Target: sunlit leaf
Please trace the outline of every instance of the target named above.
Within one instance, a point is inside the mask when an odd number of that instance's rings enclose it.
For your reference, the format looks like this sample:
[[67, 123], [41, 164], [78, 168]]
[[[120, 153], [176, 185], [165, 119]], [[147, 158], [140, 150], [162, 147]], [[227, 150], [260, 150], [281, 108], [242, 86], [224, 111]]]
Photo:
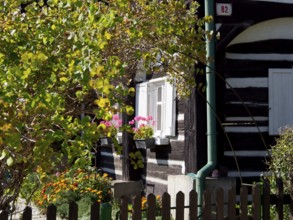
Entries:
[[11, 157], [9, 157], [6, 162], [6, 163], [9, 167], [13, 165], [14, 163], [14, 159]]

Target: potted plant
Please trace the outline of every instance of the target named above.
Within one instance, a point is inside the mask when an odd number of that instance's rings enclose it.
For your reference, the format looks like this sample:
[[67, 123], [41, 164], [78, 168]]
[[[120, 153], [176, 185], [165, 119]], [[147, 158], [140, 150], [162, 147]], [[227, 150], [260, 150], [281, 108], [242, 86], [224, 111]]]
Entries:
[[136, 125], [136, 127], [132, 127], [132, 131], [134, 135], [133, 137], [137, 148], [140, 149], [142, 149], [151, 148], [155, 146], [155, 139], [153, 138], [154, 132], [153, 127], [155, 124], [155, 120], [154, 122], [152, 116], [143, 117], [141, 116], [136, 116], [136, 117], [128, 123], [131, 125]]
[[117, 139], [117, 135], [122, 124], [122, 120], [121, 119], [120, 120], [118, 115], [114, 115], [113, 117], [108, 118], [108, 120], [102, 120], [98, 126], [98, 129], [100, 137], [100, 145], [103, 146], [108, 146], [112, 144], [114, 138]]

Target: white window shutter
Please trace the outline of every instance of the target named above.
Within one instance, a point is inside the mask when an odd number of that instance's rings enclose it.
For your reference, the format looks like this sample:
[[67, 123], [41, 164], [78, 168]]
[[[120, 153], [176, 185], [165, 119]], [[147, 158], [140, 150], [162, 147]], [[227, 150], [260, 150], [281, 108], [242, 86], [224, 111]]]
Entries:
[[269, 135], [278, 135], [280, 131], [279, 129], [285, 126], [293, 126], [293, 102], [292, 98], [293, 90], [293, 74], [292, 69], [270, 69], [269, 72]]
[[173, 85], [166, 81], [165, 84], [165, 115], [164, 126], [165, 124], [164, 134], [167, 136], [175, 136], [175, 131], [176, 113], [176, 102], [175, 98], [176, 94], [175, 92], [175, 88]]
[[154, 84], [150, 83], [148, 83], [147, 94], [147, 98], [145, 100], [147, 103], [147, 116], [152, 116], [155, 122], [157, 121], [156, 106], [155, 104], [156, 100], [155, 88]]
[[136, 102], [135, 115], [138, 116], [142, 116], [146, 117], [148, 113], [147, 111], [148, 107], [148, 87], [147, 83], [141, 83], [136, 85]]

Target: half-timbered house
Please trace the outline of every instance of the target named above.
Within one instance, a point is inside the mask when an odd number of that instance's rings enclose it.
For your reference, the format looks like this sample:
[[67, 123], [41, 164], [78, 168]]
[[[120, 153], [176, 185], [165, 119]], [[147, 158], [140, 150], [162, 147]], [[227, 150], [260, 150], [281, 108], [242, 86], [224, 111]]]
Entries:
[[[293, 39], [293, 0], [224, 0], [214, 1], [215, 31], [221, 37], [216, 41], [215, 58], [216, 90], [217, 140], [217, 166], [222, 176], [235, 177], [239, 183], [250, 183], [258, 180], [267, 170], [266, 161], [270, 146], [274, 144], [275, 137], [279, 134], [279, 128], [293, 124]], [[137, 114], [152, 114], [159, 123], [160, 128], [156, 128], [157, 137], [168, 138], [168, 144], [161, 145], [159, 141], [154, 149], [147, 149], [145, 153], [145, 168], [141, 170], [138, 176], [144, 183], [148, 192], [161, 193], [167, 190], [167, 176], [180, 174], [195, 173], [206, 163], [206, 102], [203, 94], [195, 91], [188, 101], [180, 101], [176, 99], [174, 88], [166, 82], [164, 77], [148, 79], [137, 80], [136, 107]], [[113, 174], [117, 179], [122, 178], [122, 172], [123, 168], [121, 164], [122, 157], [116, 155], [108, 148], [100, 151], [100, 155], [104, 157], [99, 166], [106, 171]], [[205, 8], [204, 1], [201, 8]]]

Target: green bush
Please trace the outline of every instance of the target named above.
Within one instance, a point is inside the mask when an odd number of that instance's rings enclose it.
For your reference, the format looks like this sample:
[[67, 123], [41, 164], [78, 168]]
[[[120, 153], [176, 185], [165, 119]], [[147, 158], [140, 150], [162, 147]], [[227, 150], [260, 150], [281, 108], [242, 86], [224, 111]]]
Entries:
[[[276, 193], [277, 188], [276, 179], [279, 178], [283, 181], [284, 191], [286, 194], [290, 193], [291, 182], [293, 177], [293, 127], [287, 127], [282, 130], [280, 136], [276, 140], [276, 144], [271, 148], [269, 161], [267, 163], [269, 167], [269, 172], [270, 174], [266, 177], [270, 180], [271, 188], [271, 193]], [[284, 205], [284, 219], [289, 219], [289, 213], [290, 213], [288, 205]], [[271, 206], [271, 217], [274, 217], [275, 213], [275, 206]]]
[[282, 130], [282, 131], [280, 135], [276, 140], [276, 144], [271, 148], [270, 160], [268, 162], [270, 174], [270, 178], [271, 182], [276, 178], [280, 178], [283, 180], [285, 193], [286, 192], [287, 194], [290, 190], [290, 182], [293, 176], [293, 128], [291, 127], [287, 127]]
[[[90, 218], [90, 209], [92, 201], [90, 197], [83, 197], [85, 198], [81, 198], [77, 203], [78, 207], [78, 217], [79, 219], [83, 219], [85, 220]], [[58, 216], [62, 218], [63, 219], [69, 219], [69, 204], [65, 204], [65, 203], [58, 206], [57, 209]]]

